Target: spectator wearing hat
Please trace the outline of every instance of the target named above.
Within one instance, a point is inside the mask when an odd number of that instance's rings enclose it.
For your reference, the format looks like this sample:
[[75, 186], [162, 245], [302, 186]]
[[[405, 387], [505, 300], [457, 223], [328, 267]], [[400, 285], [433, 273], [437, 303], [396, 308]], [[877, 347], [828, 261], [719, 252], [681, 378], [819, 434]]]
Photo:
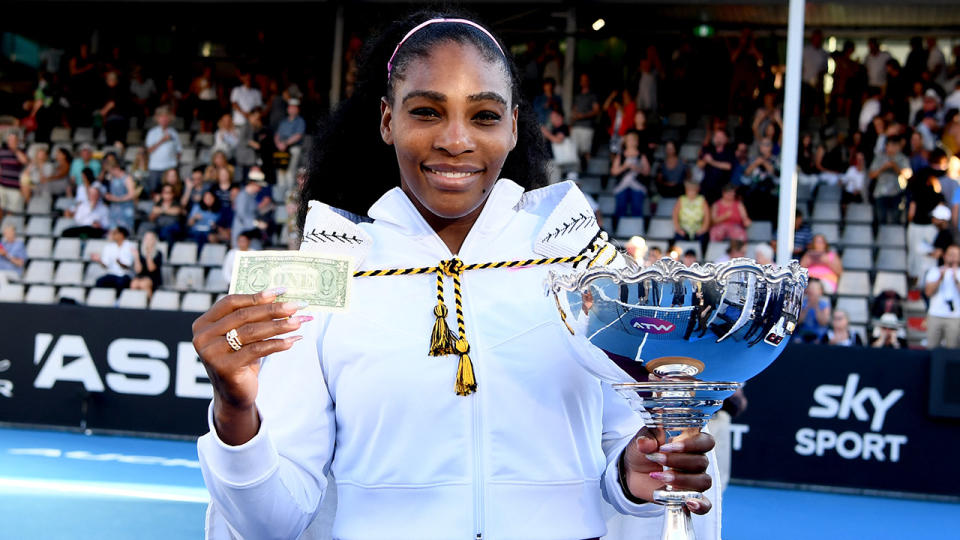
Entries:
[[302, 146], [302, 140], [306, 132], [306, 123], [300, 115], [300, 100], [291, 98], [287, 103], [287, 117], [279, 125], [274, 136], [274, 144], [278, 152], [289, 154], [288, 161], [283, 167], [281, 163], [277, 164], [278, 174], [278, 182], [285, 191], [293, 186]]
[[26, 251], [24, 242], [16, 237], [16, 228], [11, 223], [3, 227], [2, 234], [0, 238], [0, 274], [4, 274], [9, 279], [19, 279], [22, 275], [26, 260]]
[[95, 177], [99, 177], [101, 170], [101, 162], [93, 157], [93, 146], [88, 143], [84, 143], [80, 146], [79, 155], [73, 159], [70, 165], [69, 175], [79, 190], [83, 185], [83, 176], [82, 172], [84, 168], [90, 168]]
[[951, 225], [951, 212], [946, 205], [938, 205], [931, 214], [931, 220], [937, 232], [929, 246], [931, 249], [927, 252], [928, 262], [924, 269], [924, 275], [928, 268], [940, 263], [947, 247], [958, 242], [958, 235]]
[[944, 249], [943, 262], [940, 266], [929, 269], [925, 277], [924, 291], [930, 299], [927, 314], [927, 348], [934, 348], [938, 347], [955, 348], [960, 347], [960, 246], [953, 244]]
[[156, 109], [155, 114], [156, 125], [148, 131], [145, 142], [149, 156], [148, 161], [149, 173], [144, 187], [147, 194], [153, 194], [161, 183], [163, 174], [166, 170], [177, 167], [182, 148], [179, 136], [175, 129], [171, 127], [172, 115], [167, 107], [161, 106]]
[[902, 325], [897, 316], [893, 313], [885, 313], [874, 323], [874, 338], [871, 344], [871, 348], [885, 348], [902, 349], [907, 347], [906, 341], [900, 334]]

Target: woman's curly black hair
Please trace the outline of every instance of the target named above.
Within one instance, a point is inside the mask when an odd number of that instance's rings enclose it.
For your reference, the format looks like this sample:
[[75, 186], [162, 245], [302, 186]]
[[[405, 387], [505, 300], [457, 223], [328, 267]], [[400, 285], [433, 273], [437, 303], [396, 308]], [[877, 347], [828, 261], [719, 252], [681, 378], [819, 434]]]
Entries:
[[400, 184], [398, 165], [394, 149], [384, 143], [379, 132], [381, 99], [385, 97], [392, 102], [393, 83], [401, 79], [413, 59], [426, 57], [437, 44], [449, 42], [474, 44], [485, 58], [502, 64], [510, 77], [513, 103], [519, 107], [517, 144], [505, 161], [500, 177], [509, 178], [527, 189], [546, 185], [546, 148], [531, 107], [522, 94], [518, 70], [506, 47], [498, 43], [507, 56], [502, 55], [485, 33], [469, 25], [454, 23], [441, 23], [428, 25], [411, 36], [398, 51], [392, 62], [392, 73], [388, 82], [387, 64], [397, 45], [406, 33], [419, 24], [433, 18], [474, 18], [458, 14], [421, 11], [392, 23], [366, 44], [359, 57], [356, 85], [351, 97], [342, 102], [320, 126], [311, 148], [308, 175], [301, 190], [298, 224], [302, 230], [309, 200], [319, 200], [338, 208], [363, 216], [371, 205], [385, 192]]

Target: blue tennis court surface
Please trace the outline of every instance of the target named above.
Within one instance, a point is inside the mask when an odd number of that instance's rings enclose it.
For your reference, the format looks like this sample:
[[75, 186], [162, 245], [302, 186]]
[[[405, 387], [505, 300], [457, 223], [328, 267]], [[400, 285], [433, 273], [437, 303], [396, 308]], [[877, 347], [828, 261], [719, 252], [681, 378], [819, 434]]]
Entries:
[[[202, 538], [206, 495], [193, 442], [16, 429], [0, 429], [0, 538], [87, 539], [112, 540]], [[724, 500], [724, 537], [728, 540], [759, 539], [854, 539], [957, 538], [960, 530], [960, 505], [955, 504], [738, 486], [728, 487]], [[956, 475], [943, 481], [957, 482]]]

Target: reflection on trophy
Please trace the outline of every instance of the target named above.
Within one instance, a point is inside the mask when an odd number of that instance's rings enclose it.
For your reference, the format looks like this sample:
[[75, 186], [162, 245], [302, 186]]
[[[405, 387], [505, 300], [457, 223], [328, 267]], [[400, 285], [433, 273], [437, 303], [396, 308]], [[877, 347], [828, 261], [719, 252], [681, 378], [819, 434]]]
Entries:
[[[609, 382], [639, 410], [649, 414], [648, 426], [662, 428], [670, 440], [698, 432], [729, 397], [746, 381], [767, 367], [784, 349], [796, 325], [808, 272], [794, 260], [786, 267], [759, 264], [743, 257], [723, 263], [687, 266], [666, 257], [642, 269], [628, 258], [624, 268], [601, 266], [550, 275], [548, 287], [555, 296], [561, 316], [572, 333], [582, 335], [623, 370], [604, 368], [607, 359], [584, 359], [586, 368]], [[662, 539], [693, 539], [694, 533], [685, 500], [702, 496], [696, 492], [671, 490], [670, 486], [654, 493], [654, 500], [667, 508]]]

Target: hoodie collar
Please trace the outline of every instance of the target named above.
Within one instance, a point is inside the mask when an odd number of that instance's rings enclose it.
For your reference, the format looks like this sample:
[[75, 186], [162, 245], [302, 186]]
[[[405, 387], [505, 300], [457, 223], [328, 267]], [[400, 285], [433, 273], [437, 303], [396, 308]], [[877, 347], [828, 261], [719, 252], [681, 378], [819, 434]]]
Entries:
[[[395, 187], [386, 193], [372, 205], [368, 212], [369, 217], [378, 222], [390, 224], [409, 234], [415, 235], [436, 234], [400, 187]], [[471, 229], [468, 238], [483, 234], [491, 229], [500, 229], [505, 221], [515, 213], [514, 208], [520, 200], [524, 192], [523, 187], [508, 179], [500, 179], [494, 185], [477, 220]]]

